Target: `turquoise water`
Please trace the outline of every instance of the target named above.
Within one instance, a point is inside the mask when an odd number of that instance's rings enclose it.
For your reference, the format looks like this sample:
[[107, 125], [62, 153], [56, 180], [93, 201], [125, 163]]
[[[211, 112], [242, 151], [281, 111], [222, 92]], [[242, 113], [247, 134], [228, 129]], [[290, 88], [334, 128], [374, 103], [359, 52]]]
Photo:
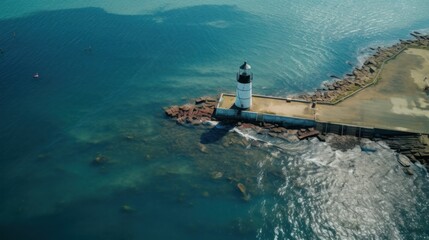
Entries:
[[[338, 150], [331, 144], [313, 140], [296, 143], [266, 138], [255, 142], [256, 133], [231, 131], [227, 128], [181, 127], [164, 117], [162, 107], [174, 104], [182, 104], [195, 97], [233, 91], [235, 87], [235, 72], [245, 58], [254, 67], [254, 93], [281, 96], [309, 91], [319, 87], [331, 74], [343, 75], [367, 55], [369, 47], [387, 45], [409, 37], [409, 31], [427, 31], [429, 23], [429, 4], [426, 0], [364, 1], [269, 1], [262, 3], [255, 1], [182, 1], [178, 3], [167, 1], [51, 1], [47, 0], [21, 1], [3, 0], [0, 4], [0, 161], [0, 239], [369, 239], [424, 239], [429, 237], [427, 172], [419, 166], [413, 166], [416, 174], [411, 177], [405, 175], [395, 160], [394, 153], [381, 142], [368, 142], [377, 151], [364, 153], [358, 145], [345, 151]], [[249, 201], [244, 201], [236, 186], [239, 181], [245, 185], [250, 195]], [[101, 154], [109, 160], [101, 165], [93, 164], [93, 160]], [[223, 173], [220, 179], [212, 178], [217, 171]], [[131, 207], [131, 211], [123, 211], [123, 205]], [[40, 79], [31, 78], [37, 71]]]

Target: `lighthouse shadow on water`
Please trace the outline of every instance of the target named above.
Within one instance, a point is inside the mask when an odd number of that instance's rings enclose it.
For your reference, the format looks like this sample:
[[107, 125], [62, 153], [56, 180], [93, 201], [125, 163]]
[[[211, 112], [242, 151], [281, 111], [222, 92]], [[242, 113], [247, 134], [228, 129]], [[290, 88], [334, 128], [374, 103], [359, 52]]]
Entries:
[[200, 143], [203, 144], [208, 144], [215, 143], [222, 139], [222, 138], [228, 134], [228, 132], [234, 128], [234, 125], [230, 124], [226, 124], [220, 123], [219, 124], [209, 130], [201, 135], [200, 139]]
[[[238, 109], [238, 114], [240, 114], [241, 110], [245, 110], [251, 108], [252, 102], [252, 85], [253, 75], [250, 70], [251, 66], [245, 61], [239, 68], [237, 75], [237, 80], [236, 97], [234, 105], [231, 106], [232, 109]], [[201, 134], [200, 142], [203, 144], [215, 143], [224, 137], [234, 126], [230, 124], [222, 123], [211, 129], [205, 133]]]

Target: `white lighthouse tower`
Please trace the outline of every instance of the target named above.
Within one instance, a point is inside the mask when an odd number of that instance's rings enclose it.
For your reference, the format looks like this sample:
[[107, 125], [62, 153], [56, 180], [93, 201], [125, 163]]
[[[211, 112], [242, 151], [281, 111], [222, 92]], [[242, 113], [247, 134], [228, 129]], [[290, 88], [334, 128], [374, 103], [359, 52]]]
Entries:
[[253, 75], [250, 70], [251, 66], [245, 62], [241, 65], [237, 74], [237, 82], [236, 95], [235, 106], [240, 109], [247, 109], [251, 107], [252, 105], [252, 85]]

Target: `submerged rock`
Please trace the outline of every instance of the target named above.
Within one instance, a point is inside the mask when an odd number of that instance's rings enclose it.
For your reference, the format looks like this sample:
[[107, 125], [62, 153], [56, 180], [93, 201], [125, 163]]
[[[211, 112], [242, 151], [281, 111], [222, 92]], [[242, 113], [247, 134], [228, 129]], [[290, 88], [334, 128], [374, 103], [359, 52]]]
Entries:
[[238, 183], [237, 186], [237, 187], [242, 194], [246, 194], [246, 188], [242, 183]]
[[135, 136], [130, 134], [128, 134], [124, 136], [125, 139], [129, 141], [134, 141], [135, 140]]
[[199, 144], [199, 150], [204, 153], [208, 153], [207, 147], [203, 144], [199, 143], [198, 146]]
[[208, 191], [204, 191], [202, 194], [202, 196], [207, 197], [211, 196], [210, 195]]
[[136, 211], [134, 208], [127, 204], [125, 204], [121, 206], [121, 211], [127, 213], [131, 213]]
[[396, 157], [398, 162], [404, 167], [410, 167], [412, 163], [411, 162], [406, 156], [401, 154], [397, 154]]
[[219, 179], [223, 177], [223, 173], [221, 172], [213, 172], [211, 176], [212, 176], [212, 179]]
[[247, 190], [245, 186], [243, 185], [245, 184], [239, 183], [238, 182], [237, 187], [242, 194], [243, 200], [248, 201], [250, 200], [250, 196], [247, 192]]
[[408, 167], [404, 167], [403, 169], [404, 173], [406, 173], [408, 175], [414, 175], [414, 171], [412, 169]]
[[100, 165], [108, 162], [108, 158], [107, 157], [100, 154], [99, 154], [93, 159], [92, 163], [95, 165]]

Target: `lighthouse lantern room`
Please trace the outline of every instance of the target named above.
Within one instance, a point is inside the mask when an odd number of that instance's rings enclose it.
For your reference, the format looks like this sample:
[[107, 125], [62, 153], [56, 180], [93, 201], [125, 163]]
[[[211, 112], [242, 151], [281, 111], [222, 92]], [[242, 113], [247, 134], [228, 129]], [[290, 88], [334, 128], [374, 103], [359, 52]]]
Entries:
[[251, 107], [252, 105], [252, 85], [253, 75], [250, 70], [251, 66], [246, 62], [245, 62], [240, 66], [239, 71], [237, 74], [237, 82], [236, 95], [235, 106], [238, 108], [243, 109], [247, 109]]

